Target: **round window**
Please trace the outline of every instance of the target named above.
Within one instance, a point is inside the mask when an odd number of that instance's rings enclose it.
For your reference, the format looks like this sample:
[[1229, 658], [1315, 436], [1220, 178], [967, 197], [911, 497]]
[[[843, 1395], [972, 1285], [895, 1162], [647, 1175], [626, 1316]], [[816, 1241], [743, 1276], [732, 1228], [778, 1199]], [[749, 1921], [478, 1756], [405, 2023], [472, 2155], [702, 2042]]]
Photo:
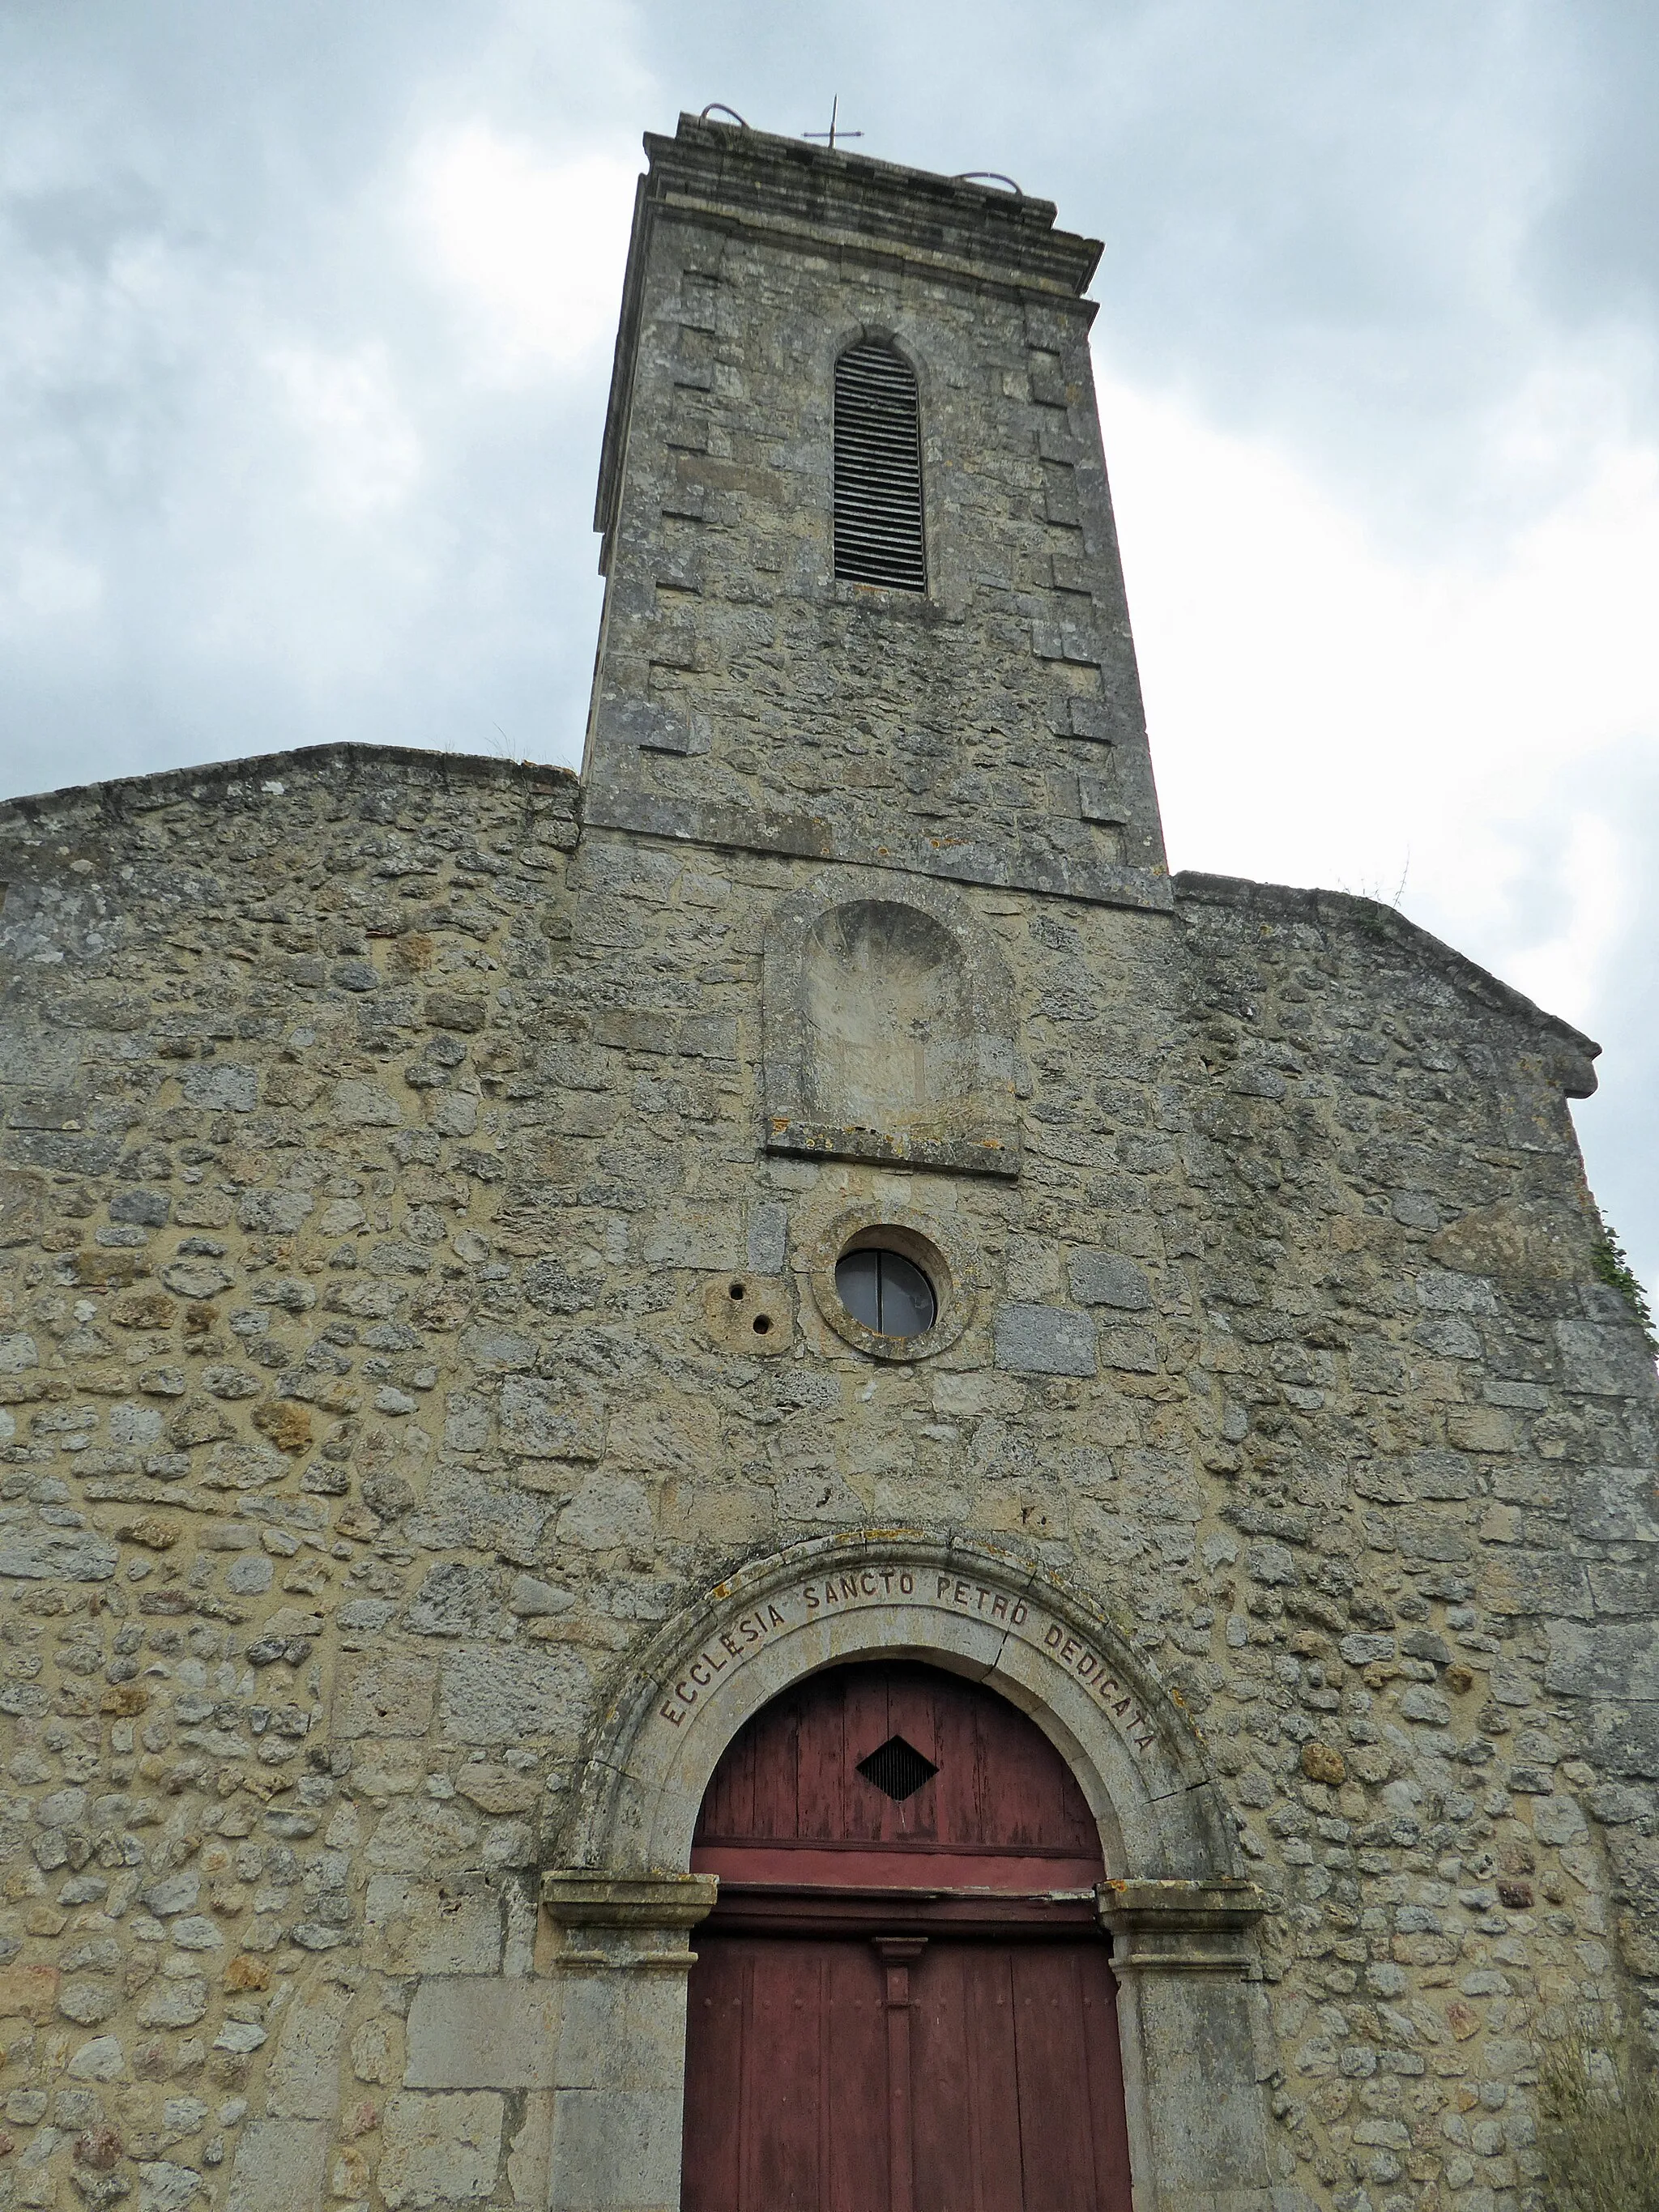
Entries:
[[861, 1248], [845, 1253], [836, 1264], [836, 1289], [847, 1311], [866, 1328], [880, 1335], [902, 1339], [922, 1335], [933, 1326], [939, 1310], [933, 1285], [920, 1267], [898, 1251], [880, 1248]]

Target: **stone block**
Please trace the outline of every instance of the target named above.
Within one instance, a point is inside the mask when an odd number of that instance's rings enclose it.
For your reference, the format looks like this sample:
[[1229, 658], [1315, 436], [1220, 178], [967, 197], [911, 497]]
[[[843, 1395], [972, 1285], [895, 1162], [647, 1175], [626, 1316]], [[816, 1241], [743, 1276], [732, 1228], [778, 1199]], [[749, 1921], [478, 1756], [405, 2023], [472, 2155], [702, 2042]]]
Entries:
[[724, 1271], [702, 1286], [702, 1301], [704, 1322], [711, 1342], [720, 1350], [746, 1357], [788, 1357], [793, 1350], [793, 1312], [788, 1285], [782, 1278]]
[[1591, 1321], [1557, 1320], [1553, 1328], [1566, 1389], [1591, 1395], [1650, 1396], [1653, 1389], [1653, 1362], [1634, 1323], [1598, 1323]]
[[1015, 1372], [1062, 1376], [1093, 1376], [1097, 1370], [1097, 1335], [1095, 1323], [1088, 1314], [1071, 1309], [1011, 1303], [998, 1309], [994, 1322], [995, 1363], [999, 1368]]
[[1659, 1559], [1650, 1555], [1631, 1565], [1590, 1564], [1586, 1572], [1597, 1614], [1641, 1616], [1659, 1622]]
[[332, 1102], [333, 1120], [339, 1127], [397, 1127], [404, 1119], [399, 1103], [383, 1085], [365, 1079], [349, 1079], [340, 1081], [335, 1087]]
[[[190, 1301], [202, 1301], [213, 1298], [232, 1285], [234, 1279], [232, 1271], [217, 1260], [199, 1255], [187, 1255], [159, 1269], [160, 1280], [168, 1290]], [[146, 1315], [135, 1324], [143, 1328], [163, 1325], [153, 1315]]]
[[289, 2118], [269, 2118], [247, 2122], [236, 2148], [225, 2199], [226, 2212], [315, 2212], [322, 2197], [329, 2132], [325, 2123]]
[[432, 1723], [438, 1674], [434, 1659], [390, 1651], [374, 1651], [352, 1657], [343, 1665], [336, 1698], [334, 1729], [342, 1738], [418, 1736], [425, 1735]]
[[8, 1530], [0, 1540], [0, 1577], [44, 1582], [57, 1580], [81, 1583], [110, 1580], [118, 1565], [118, 1549], [109, 1539], [93, 1530], [72, 1530], [46, 1527], [19, 1531]]
[[530, 1458], [591, 1461], [600, 1458], [604, 1443], [604, 1405], [591, 1385], [568, 1378], [555, 1385], [513, 1374], [502, 1385], [499, 1413], [500, 1438], [504, 1449]]
[[273, 2118], [328, 2119], [339, 2103], [338, 2043], [351, 2000], [348, 1990], [332, 1986], [296, 1996], [286, 2014], [267, 2081], [267, 2111]]
[[408, 2017], [405, 2087], [429, 2090], [490, 2088], [507, 2090], [550, 2089], [556, 2082], [558, 2047], [559, 1987], [550, 1978], [455, 1975], [422, 1981], [416, 1989]]
[[181, 1091], [185, 1104], [222, 1111], [251, 1114], [258, 1104], [258, 1073], [254, 1066], [217, 1060], [191, 1066], [182, 1079]]
[[40, 1231], [43, 1210], [43, 1187], [39, 1177], [9, 1169], [0, 1169], [0, 1249], [33, 1243]]
[[592, 1689], [586, 1669], [574, 1651], [483, 1648], [456, 1653], [443, 1667], [441, 1716], [444, 1731], [459, 1741], [483, 1746], [508, 1743], [540, 1736], [573, 1744], [586, 1724], [592, 1704]]
[[1068, 1256], [1067, 1266], [1071, 1296], [1080, 1306], [1102, 1305], [1131, 1310], [1148, 1310], [1153, 1303], [1146, 1272], [1133, 1260], [1098, 1247], [1075, 1248]]
[[1356, 1667], [1363, 1667], [1376, 1662], [1391, 1660], [1395, 1655], [1395, 1640], [1392, 1635], [1377, 1632], [1353, 1632], [1342, 1638], [1339, 1644], [1340, 1654], [1346, 1663]]
[[1415, 1281], [1419, 1303], [1425, 1310], [1438, 1313], [1495, 1315], [1498, 1310], [1492, 1282], [1484, 1276], [1446, 1271], [1420, 1273]]
[[649, 1496], [644, 1484], [635, 1477], [599, 1473], [589, 1474], [558, 1519], [557, 1530], [560, 1545], [603, 1553], [648, 1546], [654, 1534]]
[[1535, 1383], [1487, 1376], [1481, 1381], [1482, 1397], [1492, 1406], [1529, 1412], [1547, 1411], [1551, 1401], [1551, 1395], [1547, 1388]]
[[147, 1887], [141, 1893], [142, 1900], [148, 1911], [156, 1917], [165, 1919], [173, 1915], [194, 1911], [199, 1900], [201, 1877], [192, 1870], [185, 1870], [164, 1877]]
[[[625, 1957], [618, 1971], [609, 1974], [589, 1973], [570, 1979], [563, 1991], [556, 2087], [634, 2091], [671, 2084], [677, 2079], [685, 2035], [686, 1984], [676, 1974], [628, 1971]], [[660, 1948], [665, 1937], [654, 1934], [642, 1938], [647, 1948]]]
[[1448, 1442], [1462, 1453], [1500, 1454], [1513, 1450], [1516, 1441], [1515, 1423], [1506, 1413], [1492, 1405], [1449, 1408], [1447, 1419]]
[[1577, 1698], [1648, 1701], [1659, 1699], [1659, 1638], [1648, 1622], [1600, 1621], [1593, 1626], [1575, 1622], [1551, 1621], [1547, 1625], [1551, 1652], [1545, 1670], [1545, 1687], [1558, 1695]]
[[[1146, 2064], [1146, 2108], [1157, 2160], [1161, 2200], [1215, 2208], [1261, 2207], [1268, 2202], [1265, 2118], [1255, 2077], [1252, 1995], [1243, 1983], [1218, 1974], [1161, 1974], [1138, 1977], [1132, 2007], [1120, 2006], [1127, 2047]], [[1204, 2052], [1202, 2067], [1182, 2063], [1180, 2053]]]
[[148, 2027], [178, 2028], [191, 2026], [204, 2016], [208, 2008], [208, 1990], [205, 1978], [198, 1977], [159, 1979], [151, 1983], [140, 2001], [136, 2015], [138, 2026]]
[[679, 2204], [683, 2098], [678, 2083], [659, 2088], [592, 2090], [572, 2087], [558, 2091], [555, 2100], [550, 2212], [652, 2212]]
[[1559, 1795], [1540, 1796], [1533, 1806], [1533, 1832], [1540, 1842], [1557, 1848], [1582, 1843], [1588, 1835], [1588, 1824], [1583, 1812], [1573, 1797]]
[[51, 2019], [55, 2009], [61, 1970], [48, 1962], [15, 1962], [0, 1966], [0, 2019], [21, 2019], [42, 2021]]
[[171, 1216], [172, 1202], [167, 1194], [137, 1188], [118, 1192], [110, 1200], [109, 1211], [111, 1221], [154, 1227], [165, 1226]]
[[490, 1635], [506, 1625], [495, 1597], [494, 1576], [488, 1568], [470, 1567], [459, 1561], [445, 1560], [429, 1569], [403, 1615], [404, 1626], [414, 1635], [444, 1637]]
[[316, 1202], [310, 1193], [301, 1189], [282, 1188], [273, 1190], [244, 1192], [238, 1204], [238, 1224], [243, 1229], [253, 1234], [283, 1236], [292, 1235], [302, 1229]]
[[1119, 1455], [1118, 1469], [1126, 1498], [1133, 1511], [1152, 1522], [1195, 1523], [1203, 1517], [1204, 1495], [1190, 1455], [1183, 1452], [1128, 1449]]
[[500, 1374], [519, 1373], [535, 1368], [539, 1346], [535, 1337], [523, 1332], [504, 1328], [490, 1323], [477, 1323], [460, 1333], [458, 1347], [463, 1359], [483, 1372]]
[[522, 2098], [518, 2126], [511, 2136], [507, 2163], [507, 2177], [514, 2204], [538, 2212], [544, 2212], [550, 2197], [554, 2096], [547, 2092], [530, 2092]]
[[125, 2070], [125, 2055], [120, 2039], [112, 2033], [94, 2039], [76, 2048], [69, 2060], [67, 2072], [76, 2080], [108, 2082], [119, 2080]]
[[1151, 1329], [1135, 1327], [1109, 1326], [1101, 1328], [1098, 1338], [1099, 1354], [1103, 1365], [1121, 1372], [1152, 1375], [1158, 1371], [1157, 1340]]
[[137, 2212], [185, 2212], [200, 2197], [207, 2195], [209, 2185], [204, 2177], [191, 2167], [173, 2160], [147, 2160], [138, 2164]]
[[400, 1971], [434, 1976], [492, 1974], [500, 1972], [502, 1954], [502, 1914], [500, 1896], [482, 1881], [459, 1876], [449, 1881], [420, 1881], [388, 1871], [370, 1875], [365, 1905], [365, 1925], [385, 1932], [387, 1960]]
[[1420, 1450], [1411, 1455], [1413, 1492], [1417, 1499], [1433, 1502], [1461, 1502], [1476, 1496], [1481, 1478], [1462, 1450]]
[[1579, 1534], [1602, 1541], [1659, 1545], [1659, 1479], [1652, 1467], [1595, 1467], [1583, 1470], [1571, 1483], [1571, 1513], [1573, 1528]]
[[469, 1808], [451, 1800], [439, 1801], [423, 1797], [396, 1801], [379, 1820], [365, 1854], [368, 1865], [395, 1873], [427, 1874], [465, 1864], [479, 1838], [478, 1823]]
[[1246, 1556], [1248, 1572], [1254, 1581], [1269, 1587], [1292, 1586], [1301, 1579], [1292, 1553], [1284, 1546], [1267, 1540], [1249, 1544]]
[[1487, 1551], [1484, 1595], [1487, 1607], [1495, 1614], [1509, 1617], [1555, 1616], [1588, 1620], [1595, 1610], [1583, 1564], [1562, 1553], [1532, 1553], [1517, 1550], [1499, 1553]]
[[1413, 1341], [1437, 1356], [1449, 1359], [1477, 1360], [1484, 1357], [1485, 1347], [1478, 1332], [1466, 1316], [1450, 1313], [1425, 1322], [1413, 1330]]
[[1465, 1526], [1451, 1516], [1437, 1514], [1430, 1508], [1403, 1508], [1395, 1518], [1395, 1538], [1401, 1553], [1407, 1559], [1441, 1563], [1456, 1563], [1467, 1560], [1471, 1556], [1472, 1541]]
[[781, 1203], [764, 1200], [750, 1207], [746, 1225], [745, 1255], [748, 1271], [764, 1277], [781, 1277], [786, 1262], [787, 1236], [787, 1210]]
[[424, 1002], [425, 1017], [428, 1025], [464, 1034], [474, 1034], [486, 1027], [489, 1013], [488, 1001], [483, 996], [465, 994], [451, 989], [436, 989], [427, 992]]
[[494, 2194], [500, 2166], [504, 2112], [504, 2098], [487, 2092], [426, 2094], [405, 2091], [389, 2100], [383, 2118], [383, 2148], [377, 2176], [380, 2191], [393, 2212], [422, 2212], [430, 2206], [480, 2203]]

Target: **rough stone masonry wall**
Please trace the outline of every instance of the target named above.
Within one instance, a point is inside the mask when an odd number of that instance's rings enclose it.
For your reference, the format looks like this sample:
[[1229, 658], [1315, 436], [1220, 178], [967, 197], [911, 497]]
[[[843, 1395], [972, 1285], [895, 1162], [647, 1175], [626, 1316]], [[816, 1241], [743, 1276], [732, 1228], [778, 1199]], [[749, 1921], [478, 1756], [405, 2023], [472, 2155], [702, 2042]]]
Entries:
[[[1188, 878], [1174, 916], [966, 891], [1015, 975], [1026, 1068], [1018, 1182], [766, 1158], [757, 1151], [760, 950], [766, 918], [811, 865], [592, 834], [578, 843], [574, 782], [559, 773], [340, 748], [15, 805], [1, 817], [0, 1497], [3, 1869], [0, 1875], [1, 2185], [20, 2203], [308, 2205], [313, 2172], [346, 2205], [544, 2202], [547, 2097], [445, 2077], [424, 2042], [419, 1986], [501, 1973], [535, 1990], [535, 1869], [554, 1863], [587, 1735], [661, 1621], [739, 1563], [803, 1535], [881, 1522], [996, 1540], [1083, 1588], [1186, 1701], [1236, 1808], [1245, 1862], [1276, 1904], [1263, 1936], [1281, 2172], [1321, 2205], [1506, 2207], [1532, 2173], [1530, 2096], [1540, 2036], [1659, 1986], [1654, 1381], [1638, 1332], [1594, 1270], [1594, 1228], [1562, 1094], [1586, 1083], [1573, 1038], [1425, 937], [1363, 902]], [[856, 1202], [908, 1209], [972, 1258], [969, 1325], [936, 1360], [873, 1364], [824, 1326], [801, 1270], [823, 1228]], [[738, 1272], [782, 1303], [782, 1356], [737, 1353], [703, 1297]]]

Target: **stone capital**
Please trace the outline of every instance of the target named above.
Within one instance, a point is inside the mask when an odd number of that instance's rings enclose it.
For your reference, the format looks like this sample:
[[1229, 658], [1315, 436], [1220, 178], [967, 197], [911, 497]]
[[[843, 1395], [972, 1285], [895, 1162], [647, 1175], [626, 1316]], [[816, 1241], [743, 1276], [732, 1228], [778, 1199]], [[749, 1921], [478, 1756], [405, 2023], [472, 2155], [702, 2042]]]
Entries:
[[551, 1921], [565, 1929], [603, 1929], [665, 1932], [690, 1929], [704, 1919], [714, 1907], [718, 1890], [718, 1877], [691, 1874], [620, 1877], [599, 1869], [565, 1869], [545, 1870], [541, 1880], [540, 1899]]
[[1255, 1968], [1247, 1941], [1255, 1923], [1269, 1908], [1267, 1899], [1255, 1885], [1243, 1879], [1227, 1878], [1206, 1881], [1126, 1879], [1103, 1881], [1097, 1890], [1100, 1919], [1112, 1936], [1114, 1972], [1212, 1973], [1252, 1978]]

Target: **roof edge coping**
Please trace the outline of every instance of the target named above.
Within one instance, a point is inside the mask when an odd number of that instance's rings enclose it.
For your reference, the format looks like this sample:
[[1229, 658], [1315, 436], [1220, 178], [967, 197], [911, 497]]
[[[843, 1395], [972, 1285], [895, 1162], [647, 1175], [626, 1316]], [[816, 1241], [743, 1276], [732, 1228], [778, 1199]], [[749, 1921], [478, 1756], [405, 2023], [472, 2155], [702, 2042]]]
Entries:
[[1340, 920], [1414, 957], [1487, 1006], [1549, 1032], [1566, 1043], [1586, 1064], [1589, 1089], [1568, 1091], [1570, 1096], [1589, 1096], [1596, 1081], [1587, 1064], [1601, 1054], [1602, 1046], [1562, 1018], [1550, 1013], [1534, 1001], [1390, 906], [1359, 895], [1318, 888], [1285, 885], [1194, 871], [1182, 871], [1171, 878], [1177, 908], [1183, 903], [1231, 906], [1282, 919], [1325, 926]]
[[434, 769], [440, 781], [510, 783], [524, 780], [545, 790], [566, 787], [573, 803], [580, 791], [580, 777], [568, 767], [354, 740], [336, 740], [283, 751], [93, 781], [0, 799], [0, 835], [19, 819], [24, 823], [52, 809], [81, 802], [114, 814], [131, 811], [141, 797], [152, 804], [173, 792], [184, 798], [203, 784], [226, 786], [338, 766], [390, 765]]

